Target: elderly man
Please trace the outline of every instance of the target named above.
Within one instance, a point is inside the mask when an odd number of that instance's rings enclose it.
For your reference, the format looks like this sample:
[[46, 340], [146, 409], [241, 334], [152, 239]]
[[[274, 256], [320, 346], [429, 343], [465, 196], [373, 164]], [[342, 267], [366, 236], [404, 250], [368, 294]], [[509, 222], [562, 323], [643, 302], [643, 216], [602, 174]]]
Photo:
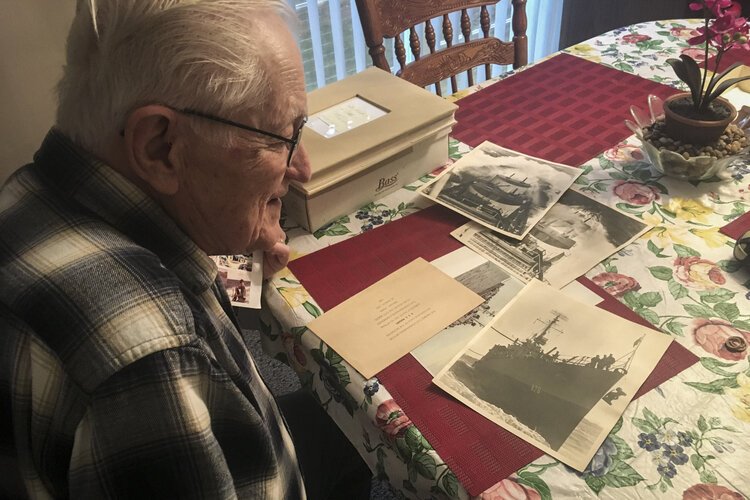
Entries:
[[18, 171], [0, 191], [0, 438], [0, 496], [99, 498], [286, 498], [367, 497], [370, 472], [319, 406], [306, 406], [301, 396], [276, 404], [260, 376], [241, 336], [210, 254], [236, 254], [263, 249], [267, 274], [285, 266], [289, 254], [279, 222], [281, 202], [291, 180], [308, 181], [310, 166], [299, 140], [307, 111], [301, 57], [289, 28], [294, 18], [284, 0], [81, 0], [68, 38], [67, 63], [59, 86], [58, 120], [30, 164]]

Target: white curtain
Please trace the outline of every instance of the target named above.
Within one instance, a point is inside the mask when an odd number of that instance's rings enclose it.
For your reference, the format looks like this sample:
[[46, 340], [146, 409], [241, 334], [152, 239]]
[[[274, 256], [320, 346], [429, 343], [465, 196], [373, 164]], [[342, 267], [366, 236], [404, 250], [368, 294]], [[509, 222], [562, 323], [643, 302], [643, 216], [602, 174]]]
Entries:
[[[308, 91], [361, 71], [371, 64], [354, 0], [334, 0], [300, 1], [288, 0], [300, 19], [299, 40], [305, 66], [305, 73]], [[529, 63], [558, 50], [563, 1], [557, 0], [528, 0], [526, 8], [528, 20], [527, 34], [529, 46]], [[488, 9], [492, 20], [491, 33], [504, 40], [510, 40], [512, 33], [510, 22], [511, 0], [502, 0]], [[479, 27], [479, 8], [468, 11], [472, 17], [473, 38], [482, 37]], [[458, 42], [464, 39], [459, 30], [460, 23], [459, 14], [455, 13], [451, 20], [454, 26], [454, 41]], [[440, 45], [445, 46], [439, 20], [432, 20]], [[386, 42], [387, 58], [394, 60], [392, 39]], [[511, 68], [493, 67], [492, 76], [500, 75]], [[478, 70], [475, 82], [484, 81], [484, 70]], [[423, 26], [418, 31], [423, 38]], [[408, 38], [403, 40], [408, 48]], [[461, 87], [467, 83], [459, 81]], [[427, 46], [422, 39], [422, 47]], [[412, 56], [407, 49], [407, 57]]]

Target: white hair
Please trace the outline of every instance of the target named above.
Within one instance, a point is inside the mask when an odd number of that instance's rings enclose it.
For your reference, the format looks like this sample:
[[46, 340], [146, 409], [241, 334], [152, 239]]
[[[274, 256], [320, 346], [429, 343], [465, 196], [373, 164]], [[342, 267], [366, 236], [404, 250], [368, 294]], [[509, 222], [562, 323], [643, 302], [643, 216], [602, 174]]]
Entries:
[[[296, 18], [285, 0], [103, 0], [79, 0], [67, 42], [67, 60], [58, 89], [57, 127], [78, 143], [94, 152], [99, 150], [108, 136], [122, 128], [128, 113], [141, 104], [160, 103], [180, 108], [191, 108], [229, 118], [240, 112], [262, 109], [270, 94], [273, 54], [269, 54], [269, 46], [257, 31], [258, 17], [268, 13], [278, 15], [293, 31]], [[202, 127], [195, 119], [192, 128]]]

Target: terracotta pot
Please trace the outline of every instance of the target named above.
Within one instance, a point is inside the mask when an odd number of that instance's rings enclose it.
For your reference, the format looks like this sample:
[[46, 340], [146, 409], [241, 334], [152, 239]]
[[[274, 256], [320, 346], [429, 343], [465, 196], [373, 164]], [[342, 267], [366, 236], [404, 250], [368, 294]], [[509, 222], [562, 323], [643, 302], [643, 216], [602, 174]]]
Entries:
[[717, 141], [726, 129], [728, 125], [734, 121], [737, 115], [737, 110], [730, 102], [720, 97], [713, 101], [720, 104], [729, 110], [729, 116], [719, 121], [701, 120], [688, 118], [678, 114], [673, 111], [670, 106], [672, 102], [686, 97], [692, 101], [691, 93], [679, 93], [667, 98], [664, 102], [665, 126], [665, 132], [674, 139], [687, 143], [695, 145], [704, 145]]

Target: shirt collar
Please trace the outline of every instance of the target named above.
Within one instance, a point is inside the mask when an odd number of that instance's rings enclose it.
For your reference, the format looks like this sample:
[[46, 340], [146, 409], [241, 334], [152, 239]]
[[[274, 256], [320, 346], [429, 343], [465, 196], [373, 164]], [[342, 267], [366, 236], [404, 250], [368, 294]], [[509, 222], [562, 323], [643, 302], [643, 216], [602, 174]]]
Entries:
[[47, 135], [34, 159], [42, 174], [50, 180], [52, 185], [65, 196], [73, 200], [144, 248], [148, 249], [159, 257], [165, 267], [171, 270], [195, 293], [201, 293], [210, 287], [218, 273], [216, 265], [181, 229], [169, 215], [148, 195], [112, 168], [79, 147], [58, 130], [52, 129]]

